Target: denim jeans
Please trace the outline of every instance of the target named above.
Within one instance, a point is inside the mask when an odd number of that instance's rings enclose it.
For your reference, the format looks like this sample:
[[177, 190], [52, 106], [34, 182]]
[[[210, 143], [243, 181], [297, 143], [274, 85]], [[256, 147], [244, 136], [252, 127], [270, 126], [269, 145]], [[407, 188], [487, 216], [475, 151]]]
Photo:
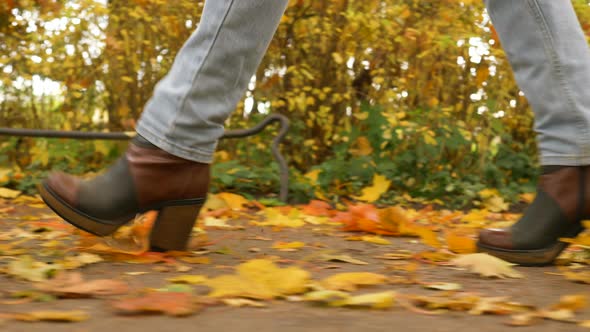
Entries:
[[[159, 147], [179, 157], [210, 164], [218, 140], [223, 133], [223, 124], [241, 98], [252, 76], [256, 70], [270, 42], [289, 0], [207, 0], [199, 26], [179, 52], [169, 73], [156, 87], [153, 96], [146, 106], [137, 128], [138, 133]], [[538, 135], [540, 158], [542, 165], [590, 165], [590, 93], [585, 92], [590, 86], [590, 52], [570, 0], [485, 0], [488, 10], [519, 85], [532, 106], [535, 116], [535, 130]]]
[[206, 0], [201, 20], [197, 28], [178, 53], [168, 74], [156, 85], [153, 96], [146, 105], [137, 126], [137, 132], [153, 144], [170, 153], [183, 158], [204, 163], [211, 163], [218, 139], [223, 135], [225, 120], [235, 108], [245, 91], [262, 58], [268, 47], [287, 5], [288, 0]]
[[590, 164], [590, 66], [590, 52], [583, 32], [579, 24], [570, 0], [485, 0], [488, 10], [513, 70], [517, 81], [532, 107], [535, 117], [535, 129], [538, 139], [541, 165], [562, 165], [573, 166]]

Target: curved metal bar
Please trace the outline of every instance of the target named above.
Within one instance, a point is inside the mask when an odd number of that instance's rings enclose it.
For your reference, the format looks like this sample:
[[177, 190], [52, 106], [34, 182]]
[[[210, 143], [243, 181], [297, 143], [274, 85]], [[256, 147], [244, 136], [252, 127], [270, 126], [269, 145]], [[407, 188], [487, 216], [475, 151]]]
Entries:
[[137, 134], [134, 132], [96, 132], [74, 131], [47, 130], [39, 129], [26, 129], [4, 128], [0, 128], [0, 136], [10, 136], [33, 137], [58, 138], [79, 139], [90, 139], [113, 140], [127, 140], [132, 138]]
[[[288, 197], [289, 174], [287, 164], [284, 158], [280, 152], [280, 144], [288, 131], [290, 123], [286, 116], [279, 114], [271, 114], [265, 118], [259, 123], [253, 127], [246, 129], [226, 130], [221, 139], [241, 138], [254, 135], [260, 132], [272, 123], [277, 122], [280, 124], [280, 130], [273, 140], [271, 147], [271, 151], [279, 166], [280, 178], [280, 188], [279, 197], [281, 201], [286, 202]], [[134, 132], [93, 132], [28, 129], [0, 128], [0, 136], [40, 137], [51, 138], [86, 139], [117, 140], [127, 140], [132, 138], [137, 134]]]

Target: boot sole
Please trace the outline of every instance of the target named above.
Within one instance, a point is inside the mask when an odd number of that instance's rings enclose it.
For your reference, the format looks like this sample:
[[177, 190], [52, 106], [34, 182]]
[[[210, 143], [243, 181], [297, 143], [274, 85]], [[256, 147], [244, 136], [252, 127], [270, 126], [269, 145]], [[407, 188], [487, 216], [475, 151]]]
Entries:
[[488, 246], [477, 241], [477, 246], [478, 252], [484, 252], [509, 262], [524, 266], [543, 266], [550, 265], [568, 245], [567, 243], [559, 242], [550, 247], [532, 250], [515, 250], [505, 249]]
[[[205, 202], [205, 198], [169, 201], [149, 207], [137, 213], [142, 213], [151, 210], [155, 210], [159, 211], [158, 216], [152, 228], [150, 235], [150, 248], [156, 251], [185, 250], [190, 238], [190, 234], [198, 216], [200, 209]], [[39, 193], [43, 200], [53, 211], [67, 222], [80, 229], [94, 235], [103, 237], [113, 234], [116, 230], [132, 220], [134, 216], [120, 219], [124, 221], [113, 223], [112, 221], [104, 220], [92, 217], [73, 207], [66, 202], [58, 195], [52, 191], [46, 183], [42, 183], [39, 187]]]

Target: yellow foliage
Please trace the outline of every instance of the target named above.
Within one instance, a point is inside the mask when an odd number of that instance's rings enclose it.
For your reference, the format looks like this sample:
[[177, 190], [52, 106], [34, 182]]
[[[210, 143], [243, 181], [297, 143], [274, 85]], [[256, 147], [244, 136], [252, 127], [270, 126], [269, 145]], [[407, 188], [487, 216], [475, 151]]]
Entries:
[[389, 180], [384, 176], [377, 174], [375, 174], [373, 178], [373, 183], [371, 187], [363, 188], [361, 196], [354, 197], [361, 201], [369, 202], [373, 202], [380, 198], [382, 194], [384, 194], [389, 188], [391, 184], [391, 180]]

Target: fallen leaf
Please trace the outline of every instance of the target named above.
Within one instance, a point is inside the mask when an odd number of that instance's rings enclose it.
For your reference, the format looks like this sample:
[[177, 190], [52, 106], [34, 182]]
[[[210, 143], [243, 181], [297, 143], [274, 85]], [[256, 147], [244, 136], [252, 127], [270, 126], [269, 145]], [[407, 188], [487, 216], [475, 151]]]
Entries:
[[566, 271], [562, 274], [569, 280], [574, 281], [579, 283], [590, 284], [590, 271], [576, 272], [570, 271]]
[[507, 325], [512, 326], [529, 326], [534, 324], [540, 321], [541, 318], [537, 312], [524, 312], [526, 313], [521, 313], [515, 314], [511, 316], [511, 320], [506, 323]]
[[319, 290], [306, 293], [303, 297], [304, 301], [314, 302], [320, 304], [326, 304], [328, 305], [336, 301], [341, 301], [350, 298], [349, 294], [345, 292], [333, 290], [325, 290], [321, 289], [323, 290]]
[[411, 304], [419, 308], [423, 308], [435, 313], [439, 310], [466, 311], [472, 310], [481, 299], [479, 296], [461, 294], [460, 295], [447, 298], [448, 297], [413, 295], [405, 296], [410, 300]]
[[387, 245], [391, 244], [391, 242], [379, 236], [371, 236], [365, 235], [367, 236], [355, 236], [347, 237], [346, 240], [353, 241], [362, 241], [377, 244], [383, 245]]
[[111, 295], [118, 295], [127, 293], [129, 289], [126, 282], [110, 279], [103, 279], [99, 280], [85, 281], [80, 272], [70, 272], [68, 273], [61, 273], [54, 279], [40, 283], [34, 286], [39, 290], [49, 293], [62, 298], [78, 298]]
[[318, 217], [330, 216], [334, 214], [334, 211], [329, 203], [323, 201], [317, 200], [311, 200], [308, 204], [301, 207], [301, 211], [305, 214]]
[[[384, 235], [399, 235], [397, 232], [397, 226], [393, 226], [389, 223], [382, 223], [379, 210], [372, 204], [361, 204], [357, 205], [348, 205], [348, 211], [338, 211], [332, 219], [332, 221], [342, 223], [344, 231], [361, 231]], [[390, 226], [396, 229], [394, 230], [389, 230]]]
[[445, 239], [449, 250], [455, 253], [462, 254], [468, 254], [477, 252], [476, 246], [476, 242], [472, 235], [470, 231], [453, 229], [445, 231]]
[[551, 320], [566, 322], [575, 323], [574, 316], [575, 316], [573, 311], [568, 309], [559, 309], [555, 310], [543, 310], [539, 311], [538, 315], [543, 318]]
[[374, 258], [382, 259], [387, 260], [406, 260], [412, 258], [413, 254], [411, 253], [401, 252], [399, 253], [386, 253], [379, 256], [375, 256]]
[[461, 285], [457, 283], [441, 282], [434, 282], [430, 283], [426, 283], [422, 285], [425, 288], [435, 290], [450, 291], [454, 291], [461, 290], [462, 286]]
[[275, 208], [266, 208], [263, 212], [266, 221], [256, 222], [252, 223], [259, 226], [268, 226], [287, 227], [294, 228], [301, 227], [305, 225], [305, 223], [299, 214], [300, 213], [297, 209], [292, 209], [289, 215], [285, 215], [279, 209]]
[[133, 298], [121, 299], [113, 302], [111, 306], [121, 314], [146, 314], [161, 313], [173, 316], [187, 316], [192, 314], [198, 310], [198, 306], [193, 303], [191, 294], [184, 292], [152, 292], [139, 297]]
[[326, 278], [321, 281], [321, 285], [325, 288], [331, 290], [335, 290], [352, 291], [356, 290], [359, 286], [365, 286], [383, 284], [388, 281], [388, 277], [385, 275], [367, 272], [351, 272], [345, 273], [336, 274]]
[[166, 279], [168, 281], [174, 283], [196, 284], [204, 284], [209, 279], [205, 276], [201, 275], [180, 275], [182, 276], [178, 276]]
[[574, 238], [561, 238], [559, 239], [560, 241], [577, 245], [587, 249], [590, 249], [590, 234], [588, 233], [583, 233]]
[[264, 303], [247, 299], [235, 298], [233, 299], [222, 299], [223, 303], [229, 306], [236, 307], [266, 307], [268, 306]]
[[423, 252], [416, 254], [415, 258], [420, 261], [435, 264], [445, 264], [450, 261], [456, 257], [456, 255], [449, 253], [438, 251], [425, 251], [427, 252]]
[[35, 261], [31, 256], [26, 255], [19, 257], [15, 260], [9, 262], [6, 270], [7, 274], [30, 281], [39, 282], [49, 279], [51, 275], [61, 268], [59, 265]]
[[210, 297], [244, 297], [254, 299], [271, 299], [282, 296], [301, 293], [305, 291], [310, 277], [308, 272], [297, 267], [281, 268], [275, 265], [272, 261], [264, 259], [256, 259], [240, 264], [237, 268], [237, 274], [231, 275], [222, 275], [208, 280], [205, 284], [213, 289], [209, 295]]
[[25, 313], [21, 313], [9, 314], [12, 318], [16, 320], [32, 322], [37, 321], [69, 322], [78, 322], [83, 321], [89, 319], [89, 315], [85, 311], [77, 310], [71, 311], [36, 311]]
[[557, 310], [564, 309], [573, 311], [577, 311], [584, 308], [588, 305], [588, 296], [580, 294], [576, 295], [566, 295], [562, 296], [557, 304], [552, 305], [549, 309], [552, 310]]
[[100, 256], [95, 254], [82, 252], [75, 256], [67, 256], [64, 260], [59, 263], [65, 269], [73, 269], [84, 266], [104, 261], [104, 259]]
[[473, 315], [491, 314], [498, 315], [503, 315], [519, 313], [524, 313], [533, 311], [536, 309], [532, 306], [512, 301], [509, 301], [507, 297], [485, 297], [479, 299], [471, 310], [468, 312]]
[[513, 278], [523, 278], [523, 275], [510, 267], [515, 265], [485, 253], [476, 253], [472, 254], [462, 255], [452, 260], [450, 263], [456, 266], [466, 268], [473, 272], [485, 277], [497, 277], [502, 278], [506, 277]]
[[213, 217], [210, 216], [206, 216], [202, 222], [204, 227], [208, 229], [232, 230], [237, 230], [245, 228], [243, 226], [239, 226], [227, 224], [227, 220]]
[[339, 306], [354, 307], [366, 307], [376, 309], [385, 309], [389, 308], [393, 306], [396, 293], [392, 291], [383, 291], [385, 292], [362, 294], [363, 295], [352, 296], [342, 300], [338, 300], [329, 304], [332, 306], [341, 307]]
[[198, 257], [187, 256], [183, 257], [179, 257], [178, 259], [184, 262], [192, 264], [209, 264], [211, 263], [211, 259], [208, 257]]
[[380, 228], [392, 233], [392, 235], [399, 234], [400, 232], [400, 225], [405, 225], [410, 223], [410, 219], [408, 217], [408, 212], [399, 206], [393, 206], [387, 208], [378, 210], [379, 222]]
[[150, 272], [140, 271], [134, 271], [130, 272], [125, 272], [126, 275], [135, 276], [144, 275], [149, 273]]
[[368, 265], [369, 263], [350, 257], [352, 256], [346, 255], [337, 255], [325, 254], [320, 257], [321, 260], [326, 261], [343, 262], [358, 265]]
[[233, 210], [240, 210], [244, 208], [249, 202], [246, 198], [240, 195], [232, 193], [224, 192], [214, 195], [218, 198], [224, 201], [227, 207], [228, 207]]
[[292, 242], [283, 242], [279, 241], [274, 243], [272, 247], [273, 249], [284, 250], [296, 250], [305, 247], [305, 243], [303, 242], [298, 241]]
[[22, 193], [21, 191], [13, 190], [8, 188], [0, 187], [0, 198], [11, 199], [13, 199], [17, 197]]

